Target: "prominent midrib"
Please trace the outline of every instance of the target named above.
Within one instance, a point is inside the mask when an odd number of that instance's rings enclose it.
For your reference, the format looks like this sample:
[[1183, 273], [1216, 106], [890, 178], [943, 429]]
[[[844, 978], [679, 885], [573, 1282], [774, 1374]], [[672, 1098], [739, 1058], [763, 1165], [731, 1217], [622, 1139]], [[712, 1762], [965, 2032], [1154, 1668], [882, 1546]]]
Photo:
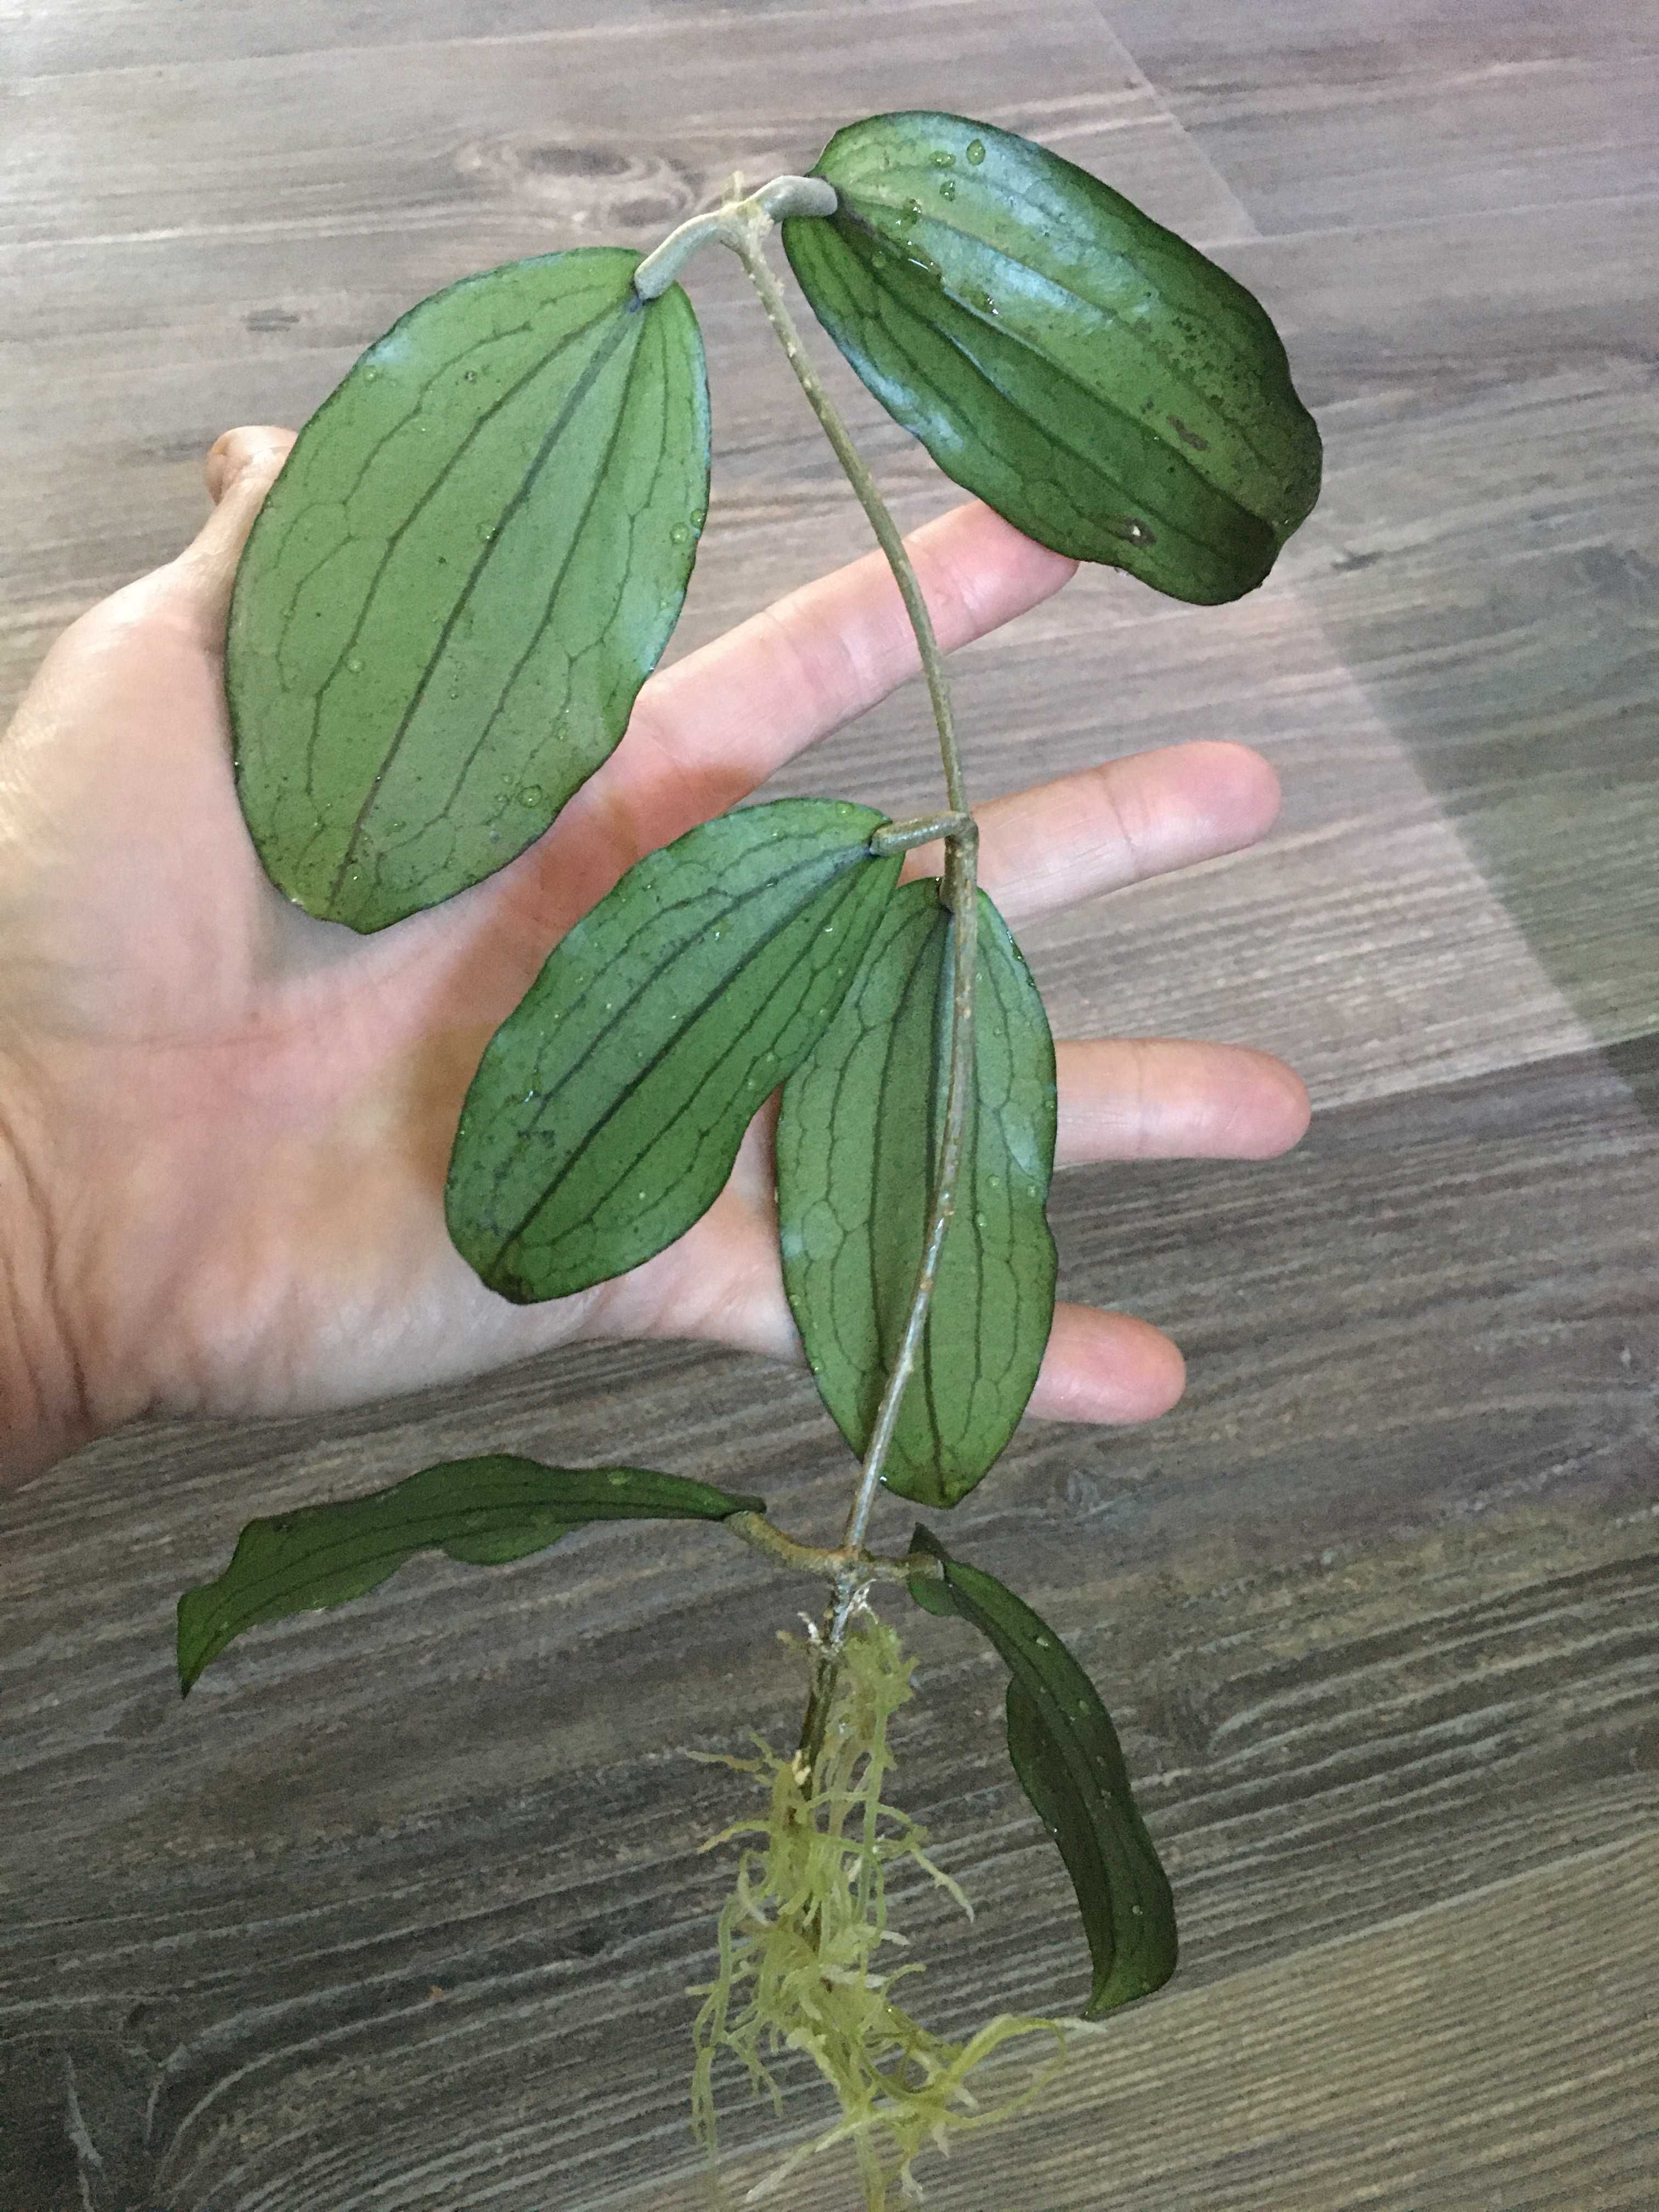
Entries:
[[[963, 1195], [971, 1198], [975, 1184], [978, 1127], [979, 1060], [983, 994], [976, 991], [967, 1089], [951, 1218], [940, 1246], [934, 1294], [919, 1349], [918, 1373], [914, 1375], [906, 1401], [914, 1406], [917, 1385], [941, 1489], [945, 1486], [944, 1463], [949, 1450], [935, 1376], [938, 1334], [949, 1319], [938, 1296], [952, 1241], [962, 1237]], [[941, 906], [939, 917], [939, 946], [930, 1036], [928, 1091], [926, 1114], [927, 1177], [925, 1189], [921, 1250], [926, 1249], [944, 1133], [950, 1068], [956, 937], [953, 917]], [[975, 1228], [969, 1245], [976, 1284], [982, 1284], [983, 1252]], [[972, 1420], [971, 1406], [961, 1418]]]
[[[446, 619], [352, 825], [330, 888], [330, 903], [337, 902], [383, 782], [398, 757], [478, 580], [495, 550], [494, 539], [480, 551]], [[543, 471], [574, 413], [629, 331], [632, 319], [622, 306], [617, 307], [615, 329], [605, 336], [567, 395], [524, 477], [495, 525], [497, 538], [533, 493]]]
[[[1121, 422], [1126, 437], [1179, 463], [1184, 477], [1209, 498], [1225, 504], [1248, 522], [1279, 538], [1273, 522], [1200, 471], [1182, 450], [1152, 431], [1136, 412], [1083, 381], [1066, 363], [1006, 322], [988, 318], [951, 290], [943, 295], [971, 323], [1031, 356], [1091, 407], [1097, 407]], [[927, 316], [907, 297], [900, 281], [887, 281], [838, 233], [850, 259], [877, 293], [901, 305], [912, 319], [949, 349], [1002, 404], [1018, 414], [1036, 433], [1121, 495], [1128, 504], [1143, 506], [1168, 528], [1212, 553], [1215, 549], [1160, 502], [1129, 494], [1119, 477], [1102, 466], [1099, 455], [1082, 448], [1032, 414], [995, 380], [943, 322]], [[884, 317], [878, 325], [914, 373], [955, 413], [962, 403], [934, 384], [915, 352]], [[1213, 405], [1182, 372], [1171, 368], [1155, 347], [1146, 347], [1158, 373], [1176, 376], [1196, 398]], [[1237, 422], [1229, 418], [1229, 427], [1261, 467], [1269, 465]], [[872, 252], [894, 252], [893, 242], [872, 230]], [[1121, 320], [1103, 309], [1093, 308], [1110, 321]]]
[[[620, 941], [611, 945], [595, 931], [596, 942], [576, 943], [603, 915], [603, 903], [573, 927], [550, 958], [550, 965], [567, 954], [601, 965], [583, 976], [574, 992], [557, 1007], [560, 1019], [570, 1025], [588, 1009], [595, 994], [606, 988], [612, 971], [633, 955], [641, 939], [676, 915], [702, 905], [710, 894], [707, 884], [663, 902], [630, 927]], [[548, 1114], [556, 1109], [568, 1086], [581, 1079], [593, 1054], [617, 1024], [613, 1021], [596, 1029], [552, 1080], [541, 1081], [541, 1046], [532, 1062], [537, 1077], [535, 1112], [517, 1134], [520, 1139], [538, 1133]], [[783, 861], [772, 874], [727, 893], [726, 903], [708, 915], [700, 927], [706, 931], [721, 925], [738, 908], [769, 896], [794, 876], [822, 863], [824, 853], [811, 850]], [[631, 1007], [683, 948], [656, 956], [649, 975], [634, 992], [627, 1005]], [[545, 970], [531, 989], [535, 995], [543, 989]], [[859, 844], [847, 848], [862, 858], [867, 848]], [[672, 848], [647, 858], [661, 860]]]
[[[495, 1248], [495, 1263], [523, 1239], [610, 1123], [708, 1012], [731, 982], [729, 972], [712, 986], [676, 1031], [620, 1091], [584, 1133], [580, 1140], [516, 1225]], [[757, 958], [833, 886], [836, 876], [869, 857], [866, 848], [859, 845], [840, 856], [811, 896], [795, 903], [750, 945], [739, 965], [746, 965]], [[691, 1105], [688, 1098], [665, 1125], [656, 1141], [661, 1142]], [[669, 963], [665, 962], [648, 981], [654, 983]], [[637, 1164], [637, 1159], [617, 1177], [618, 1182]], [[602, 1204], [614, 1194], [615, 1182], [599, 1202]], [[857, 888], [854, 875], [842, 900]]]
[[[1037, 270], [1033, 271], [1078, 304], [1115, 327], [1164, 373], [1177, 380], [1197, 398], [1222, 415], [1231, 432], [1270, 478], [1282, 473], [1280, 465], [1264, 454], [1236, 416], [1224, 410], [1175, 359], [1152, 331], [1130, 335], [1121, 311], [1073, 287], [1066, 279]], [[952, 290], [945, 292], [951, 302], [981, 325], [1005, 336], [1055, 368], [1075, 387], [1097, 398], [1062, 362], [1005, 324], [985, 314]], [[1007, 248], [933, 213], [927, 217], [929, 227], [961, 240], [972, 250], [994, 257], [999, 263], [1023, 270], [1029, 267]], [[908, 259], [896, 242], [845, 204], [830, 228], [833, 234], [845, 239], [849, 230], [859, 229], [873, 242], [874, 249]], [[1215, 331], [1218, 317], [1208, 302], [1189, 302], [1183, 311], [1170, 304], [1171, 312], [1188, 312]], [[1152, 277], [1146, 277], [1164, 307], [1166, 297]], [[1139, 418], [1126, 410], [1120, 410], [1132, 423], [1139, 426]], [[1140, 264], [1125, 254], [1138, 274], [1144, 274]], [[1184, 460], [1177, 448], [1170, 448]]]
[[[885, 1389], [884, 1376], [896, 1354], [915, 1297], [916, 1278], [926, 1244], [932, 1189], [933, 1088], [931, 1079], [922, 1146], [926, 1174], [922, 1188], [908, 1191], [898, 1212], [900, 1219], [913, 1218], [913, 1209], [921, 1206], [921, 1234], [913, 1252], [906, 1253], [904, 1283], [899, 1288], [903, 1305], [893, 1314], [882, 1280], [882, 1257], [873, 1218], [884, 1187], [884, 1133], [890, 1123], [885, 1102], [896, 1058], [902, 1053], [911, 999], [929, 963], [930, 940], [945, 912], [937, 905], [918, 918], [922, 925], [900, 990], [887, 1024], [887, 1042], [876, 1087], [870, 1210], [866, 1219], [872, 1334], [882, 1360], [883, 1375], [866, 1375], [854, 1398], [860, 1419], [860, 1454], [866, 1453]], [[902, 945], [910, 924], [895, 931], [883, 957], [890, 957], [893, 945]], [[901, 1419], [911, 1399], [916, 1378], [914, 1371], [899, 1411]], [[935, 976], [932, 1001], [937, 1006], [938, 980]], [[865, 1419], [862, 1401], [870, 1400], [870, 1412]], [[843, 1357], [857, 1365], [842, 1344]], [[896, 1422], [894, 1444], [900, 1443]], [[833, 1297], [828, 1306], [833, 1322]]]
[[548, 592], [545, 605], [527, 645], [520, 654], [453, 780], [448, 804], [453, 804], [522, 675], [539, 649], [556, 617], [559, 597], [573, 562], [577, 556], [599, 500], [628, 411], [635, 377], [645, 349], [642, 337], [628, 367], [621, 402], [607, 436], [604, 454]]
[[[473, 422], [454, 452], [412, 502], [407, 514], [389, 535], [352, 627], [336, 655], [331, 673], [336, 673], [359, 638], [394, 552], [428, 508], [437, 492], [490, 425], [567, 349], [576, 344], [615, 309], [611, 302], [563, 333]], [[407, 424], [442, 374], [479, 347], [473, 345], [435, 368], [420, 386], [417, 404], [390, 427], [372, 448], [347, 496], [355, 496], [374, 459]], [[307, 745], [307, 788], [311, 791], [321, 702], [320, 690], [312, 702], [312, 726]], [[293, 618], [294, 599], [316, 571], [313, 569], [294, 586], [276, 651], [279, 663], [286, 648], [283, 640]], [[307, 501], [285, 522], [278, 546], [284, 544]], [[495, 332], [484, 343], [530, 328], [529, 321], [505, 333]], [[341, 398], [337, 392], [319, 414], [325, 414]], [[238, 592], [243, 579], [239, 571]]]

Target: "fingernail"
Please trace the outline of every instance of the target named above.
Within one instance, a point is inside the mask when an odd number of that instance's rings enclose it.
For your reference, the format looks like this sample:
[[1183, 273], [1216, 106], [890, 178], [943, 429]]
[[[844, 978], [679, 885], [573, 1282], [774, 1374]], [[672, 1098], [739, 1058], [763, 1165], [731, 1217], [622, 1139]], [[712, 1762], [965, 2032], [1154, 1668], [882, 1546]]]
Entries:
[[[233, 473], [231, 443], [234, 432], [222, 433], [209, 450], [204, 464], [204, 478], [210, 495], [216, 504], [221, 500]], [[244, 455], [236, 462], [236, 473], [246, 461]]]

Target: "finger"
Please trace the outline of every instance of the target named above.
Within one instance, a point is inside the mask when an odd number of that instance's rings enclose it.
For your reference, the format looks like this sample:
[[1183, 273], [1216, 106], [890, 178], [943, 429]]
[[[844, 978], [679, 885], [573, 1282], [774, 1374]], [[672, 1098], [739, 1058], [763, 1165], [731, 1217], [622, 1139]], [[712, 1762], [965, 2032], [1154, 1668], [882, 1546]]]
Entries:
[[204, 462], [204, 480], [211, 500], [217, 507], [231, 486], [251, 467], [263, 467], [273, 453], [283, 459], [295, 441], [296, 434], [282, 427], [262, 425], [238, 427], [222, 433], [210, 449]]
[[[791, 594], [653, 678], [642, 692], [627, 737], [612, 761], [619, 776], [650, 782], [665, 817], [645, 825], [653, 844], [707, 813], [725, 808], [751, 791], [788, 757], [879, 702], [919, 668], [915, 637], [884, 556], [875, 552]], [[980, 502], [969, 502], [913, 532], [905, 541], [940, 644], [947, 651], [981, 636], [1051, 596], [1074, 574], [1077, 563], [1036, 544]]]
[[1179, 1400], [1185, 1383], [1185, 1364], [1178, 1348], [1156, 1328], [1129, 1316], [1075, 1304], [1057, 1304], [1049, 1340], [1029, 1410], [1035, 1418], [1119, 1425], [1149, 1420], [1170, 1410]]
[[192, 543], [172, 564], [168, 573], [169, 597], [184, 608], [200, 626], [209, 642], [216, 645], [222, 637], [238, 562], [256, 515], [294, 443], [295, 434], [278, 427], [243, 427], [223, 434], [209, 452], [204, 474], [215, 509]]
[[[1197, 740], [1123, 757], [994, 801], [975, 811], [981, 830], [979, 881], [1012, 924], [1111, 890], [1243, 848], [1262, 836], [1276, 819], [1280, 795], [1275, 772], [1259, 754], [1233, 741]], [[939, 872], [943, 848], [933, 844], [908, 856], [906, 877]]]
[[1268, 1054], [1246, 1048], [1185, 1041], [1131, 1039], [1060, 1042], [1056, 1048], [1060, 1098], [1057, 1164], [1156, 1158], [1267, 1159], [1285, 1152], [1299, 1141], [1310, 1123], [1310, 1105], [1304, 1085], [1289, 1066]]

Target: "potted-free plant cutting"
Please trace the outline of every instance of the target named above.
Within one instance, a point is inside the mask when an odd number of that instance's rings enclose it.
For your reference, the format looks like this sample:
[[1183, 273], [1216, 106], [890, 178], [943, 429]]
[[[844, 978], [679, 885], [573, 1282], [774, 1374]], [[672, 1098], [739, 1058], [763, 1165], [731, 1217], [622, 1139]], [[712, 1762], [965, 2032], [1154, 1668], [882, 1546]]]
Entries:
[[[690, 1229], [724, 1188], [748, 1124], [773, 1098], [784, 1285], [818, 1390], [859, 1464], [841, 1541], [817, 1547], [777, 1526], [762, 1500], [641, 1468], [558, 1468], [497, 1453], [428, 1468], [380, 1492], [250, 1523], [225, 1571], [179, 1601], [181, 1686], [253, 1625], [367, 1593], [423, 1548], [482, 1565], [526, 1557], [592, 1520], [702, 1520], [823, 1585], [799, 1744], [742, 1761], [761, 1789], [695, 2032], [694, 2118], [713, 2158], [716, 2060], [730, 2053], [763, 2088], [778, 2049], [809, 2052], [840, 2103], [816, 2146], [849, 2142], [872, 2208], [927, 2145], [997, 2115], [972, 2101], [967, 2075], [1002, 2045], [1056, 2023], [1002, 2015], [959, 2043], [928, 2032], [898, 2002], [884, 1945], [888, 1869], [930, 1863], [922, 1834], [890, 1800], [889, 1721], [910, 1694], [911, 1662], [872, 1600], [884, 1584], [986, 1635], [1007, 1665], [1006, 1739], [1016, 1774], [1072, 1876], [1091, 1960], [1091, 2018], [1159, 1988], [1176, 1960], [1173, 1900], [1099, 1694], [1059, 1637], [1020, 1599], [921, 1525], [901, 1553], [868, 1542], [880, 1492], [945, 1511], [977, 1486], [1010, 1441], [1034, 1383], [1053, 1316], [1055, 1255], [1044, 1214], [1054, 1147], [1054, 1051], [1040, 997], [1007, 927], [976, 884], [975, 836], [940, 653], [898, 532], [805, 351], [767, 245], [775, 229], [811, 308], [865, 383], [951, 476], [1041, 543], [1203, 605], [1254, 589], [1317, 496], [1321, 447], [1267, 313], [1237, 282], [1090, 174], [1017, 136], [945, 113], [867, 118], [836, 134], [810, 174], [732, 192], [646, 256], [605, 247], [542, 256], [465, 279], [417, 305], [364, 355], [303, 430], [248, 539], [232, 606], [226, 665], [243, 814], [272, 881], [314, 915], [373, 932], [464, 891], [533, 842], [613, 749], [678, 618], [708, 507], [709, 425], [701, 336], [679, 276], [707, 244], [735, 251], [890, 564], [915, 629], [940, 744], [944, 799], [898, 822], [837, 799], [763, 801], [706, 823], [639, 862], [560, 943], [483, 1054], [458, 1124], [446, 1192], [450, 1237], [489, 1288], [520, 1304], [570, 1296], [641, 1263]], [[938, 840], [943, 875], [901, 884], [903, 854]]]

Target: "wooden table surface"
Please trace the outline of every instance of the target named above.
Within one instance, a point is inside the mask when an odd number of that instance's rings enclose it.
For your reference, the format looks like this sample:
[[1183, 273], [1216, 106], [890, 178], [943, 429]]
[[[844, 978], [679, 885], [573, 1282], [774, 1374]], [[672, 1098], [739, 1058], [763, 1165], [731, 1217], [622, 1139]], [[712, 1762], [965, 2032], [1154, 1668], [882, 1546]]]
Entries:
[[[1191, 1363], [1183, 1406], [1137, 1433], [1029, 1428], [950, 1533], [1055, 1620], [1103, 1688], [1179, 1898], [1185, 1959], [1169, 1991], [1078, 2039], [1064, 2079], [1024, 2120], [920, 2169], [933, 2212], [1431, 2212], [1659, 2205], [1659, 778], [1654, 657], [1659, 521], [1659, 19], [1649, 0], [846, 0], [836, 7], [544, 0], [9, 0], [0, 6], [2, 692], [15, 698], [58, 627], [194, 530], [202, 450], [229, 422], [301, 419], [404, 307], [466, 270], [568, 243], [653, 241], [726, 178], [808, 165], [836, 125], [880, 107], [944, 106], [1039, 137], [1187, 233], [1264, 298], [1327, 440], [1325, 495], [1262, 592], [1225, 610], [1185, 609], [1101, 572], [961, 659], [961, 719], [980, 792], [1194, 734], [1248, 738], [1282, 772], [1286, 811], [1262, 848], [1027, 932], [1059, 1028], [1231, 1037], [1277, 1049], [1306, 1074], [1318, 1110], [1305, 1145], [1274, 1165], [1144, 1164], [1068, 1175], [1055, 1206], [1065, 1288], [1166, 1326]], [[370, 1603], [250, 1638], [179, 1705], [169, 1643], [178, 1589], [217, 1569], [246, 1516], [348, 1492], [471, 1447], [658, 1464], [769, 1494], [793, 1526], [831, 1528], [850, 1466], [804, 1378], [747, 1358], [666, 1347], [560, 1353], [484, 1382], [319, 1421], [143, 1428], [92, 1448], [0, 1506], [0, 2212], [558, 2212], [698, 2203], [686, 2118], [686, 2031], [729, 1858], [696, 1846], [744, 1808], [733, 1778], [684, 1755], [793, 1727], [799, 1692], [775, 1642], [801, 1592], [710, 1531], [593, 1530], [512, 1570], [419, 1563]], [[918, 2007], [939, 2023], [1076, 2004], [1086, 1984], [1065, 1874], [1006, 1771], [995, 1662], [952, 1624], [913, 1619], [923, 1694], [903, 1735], [905, 1796], [980, 1905], [971, 1929], [924, 1896], [908, 1917], [933, 1964]], [[863, 528], [731, 270], [699, 269], [718, 448], [711, 520], [678, 651], [864, 547]], [[924, 703], [914, 687], [779, 783], [895, 805], [930, 785]], [[957, 495], [830, 361], [907, 524]], [[826, 2162], [785, 2201], [845, 2212], [848, 2171]], [[748, 2176], [774, 2124], [736, 2112], [733, 2172]], [[816, 2089], [792, 2074], [784, 2133], [823, 2123]]]

